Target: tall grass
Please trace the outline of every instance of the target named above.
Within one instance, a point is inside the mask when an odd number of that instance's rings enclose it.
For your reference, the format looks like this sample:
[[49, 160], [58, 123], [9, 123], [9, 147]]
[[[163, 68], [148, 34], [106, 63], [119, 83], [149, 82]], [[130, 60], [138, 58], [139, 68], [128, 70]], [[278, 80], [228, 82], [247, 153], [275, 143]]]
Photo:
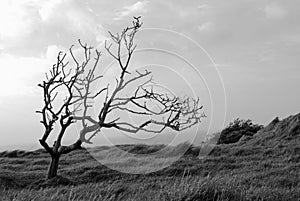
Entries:
[[[279, 201], [290, 200], [297, 201], [300, 197], [300, 164], [299, 142], [282, 142], [273, 147], [259, 144], [243, 143], [223, 146], [217, 145], [208, 157], [198, 159], [199, 148], [195, 147], [188, 148], [186, 154], [176, 160], [172, 165], [148, 174], [128, 174], [113, 170], [99, 163], [85, 150], [79, 150], [62, 157], [57, 178], [48, 181], [44, 180], [49, 160], [47, 153], [41, 150], [29, 153], [16, 151], [12, 153], [0, 153], [0, 200], [46, 200], [73, 200], [144, 200], [148, 201], [163, 200], [188, 200], [193, 201], [200, 200], [215, 201], [262, 200]], [[108, 147], [102, 147], [97, 150], [102, 157], [114, 166], [122, 166], [138, 171], [144, 166], [150, 168], [150, 156], [142, 157], [140, 162], [138, 156], [134, 162], [132, 158], [118, 154]], [[121, 148], [134, 154], [148, 154], [163, 148], [165, 146], [148, 146], [122, 145]], [[166, 149], [165, 155], [158, 156], [155, 165], [159, 165], [160, 160], [164, 161], [165, 157], [174, 157], [174, 151], [184, 149], [186, 145], [181, 145], [172, 150]]]

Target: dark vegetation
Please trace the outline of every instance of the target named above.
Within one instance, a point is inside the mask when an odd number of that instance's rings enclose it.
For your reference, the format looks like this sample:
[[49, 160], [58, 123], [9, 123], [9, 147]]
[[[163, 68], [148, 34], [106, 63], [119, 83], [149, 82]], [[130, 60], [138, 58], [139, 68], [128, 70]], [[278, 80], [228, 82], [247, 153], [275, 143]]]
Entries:
[[[49, 180], [43, 178], [50, 160], [45, 150], [39, 150], [31, 152], [17, 151], [0, 153], [0, 199], [5, 200], [115, 200], [204, 200], [210, 201], [225, 200], [231, 201], [242, 200], [263, 200], [282, 201], [286, 200], [297, 201], [300, 197], [300, 114], [286, 118], [280, 121], [277, 117], [268, 125], [260, 130], [250, 138], [244, 138], [235, 143], [216, 145], [212, 151], [206, 158], [198, 159], [199, 147], [191, 146], [185, 154], [172, 165], [159, 171], [147, 174], [127, 174], [112, 170], [102, 165], [92, 158], [85, 149], [75, 151], [61, 157], [61, 162], [57, 177]], [[140, 154], [151, 153], [161, 149], [164, 145], [149, 146], [145, 145], [119, 145], [119, 148], [129, 152]], [[109, 154], [110, 147], [100, 147], [97, 151]]]
[[251, 120], [242, 120], [238, 118], [232, 122], [224, 129], [221, 132], [217, 143], [220, 144], [229, 144], [238, 142], [242, 137], [246, 139], [249, 138], [250, 138], [255, 134], [261, 129], [264, 127], [262, 125], [254, 124], [253, 124]]

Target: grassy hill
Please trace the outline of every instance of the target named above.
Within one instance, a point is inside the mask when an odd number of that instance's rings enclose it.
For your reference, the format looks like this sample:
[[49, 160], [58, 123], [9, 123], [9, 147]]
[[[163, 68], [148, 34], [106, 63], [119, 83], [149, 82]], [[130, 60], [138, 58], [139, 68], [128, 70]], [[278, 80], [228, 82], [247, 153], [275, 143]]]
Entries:
[[[217, 145], [208, 156], [198, 159], [200, 147], [190, 146], [185, 155], [166, 168], [147, 174], [128, 174], [107, 168], [92, 157], [86, 149], [79, 150], [62, 157], [59, 170], [59, 177], [48, 181], [44, 180], [49, 160], [48, 154], [43, 149], [31, 152], [17, 151], [4, 152], [0, 153], [0, 200], [150, 200], [205, 200], [209, 201], [226, 200], [268, 200], [277, 201], [289, 200], [293, 201], [300, 200], [300, 113], [282, 120], [277, 118], [251, 138], [243, 138], [237, 143], [226, 145]], [[163, 149], [165, 145], [119, 145], [118, 148], [134, 154], [148, 154]], [[112, 147], [98, 147], [97, 152], [108, 160], [117, 157]], [[146, 163], [137, 163], [126, 157], [121, 160], [112, 160], [111, 165], [120, 165], [118, 161], [131, 168], [137, 168]], [[167, 151], [165, 157], [169, 157], [177, 151], [187, 146], [187, 144], [182, 144]]]

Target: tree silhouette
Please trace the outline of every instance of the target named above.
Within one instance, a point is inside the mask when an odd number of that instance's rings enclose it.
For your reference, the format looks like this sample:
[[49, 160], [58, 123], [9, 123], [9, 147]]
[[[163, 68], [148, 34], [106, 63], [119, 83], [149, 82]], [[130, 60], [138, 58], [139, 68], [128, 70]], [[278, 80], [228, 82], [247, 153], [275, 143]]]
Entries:
[[[178, 131], [186, 129], [200, 122], [201, 118], [205, 116], [201, 111], [202, 107], [199, 103], [199, 99], [175, 97], [165, 93], [159, 92], [152, 87], [147, 86], [152, 82], [151, 72], [146, 70], [142, 72], [137, 71], [133, 72], [129, 72], [129, 65], [136, 46], [134, 39], [136, 34], [142, 25], [140, 21], [140, 17], [135, 17], [132, 25], [123, 29], [121, 33], [114, 34], [109, 31], [112, 43], [105, 42], [105, 49], [119, 65], [120, 69], [120, 73], [118, 78], [116, 78], [116, 86], [112, 88], [108, 85], [104, 87], [92, 94], [92, 87], [103, 75], [96, 76], [96, 70], [101, 56], [101, 52], [83, 43], [79, 39], [79, 44], [83, 51], [84, 59], [80, 63], [74, 52], [72, 45], [69, 50], [69, 56], [73, 65], [68, 61], [66, 61], [66, 53], [59, 52], [56, 63], [46, 75], [46, 79], [38, 86], [42, 88], [44, 103], [42, 109], [36, 112], [41, 114], [41, 122], [45, 128], [43, 136], [39, 141], [44, 148], [51, 156], [51, 161], [48, 172], [47, 178], [50, 179], [56, 176], [58, 168], [60, 156], [81, 148], [82, 143], [91, 143], [92, 138], [103, 128], [110, 128], [132, 133], [136, 133], [140, 131], [159, 133], [168, 128]], [[81, 127], [79, 136], [72, 145], [62, 146], [62, 141], [67, 129], [76, 121], [81, 123]], [[111, 119], [114, 111], [121, 111], [140, 116], [144, 116], [148, 119], [139, 124], [128, 122], [119, 117]], [[92, 107], [91, 101], [102, 96], [104, 97], [103, 104], [96, 117], [91, 116], [88, 111]], [[48, 137], [54, 133], [54, 125], [59, 123], [58, 135], [55, 142], [51, 148], [47, 142]], [[121, 93], [130, 85], [136, 86], [132, 96], [125, 96]], [[93, 51], [96, 56], [92, 59]], [[159, 107], [150, 107], [154, 104]], [[126, 54], [121, 53], [125, 50]]]

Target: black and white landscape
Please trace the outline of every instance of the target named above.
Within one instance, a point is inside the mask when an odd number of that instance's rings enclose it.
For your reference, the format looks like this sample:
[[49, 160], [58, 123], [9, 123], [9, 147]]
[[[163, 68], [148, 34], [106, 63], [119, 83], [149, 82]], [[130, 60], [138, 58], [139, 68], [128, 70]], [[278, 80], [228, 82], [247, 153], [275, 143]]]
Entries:
[[0, 5], [0, 194], [0, 200], [73, 200], [196, 200], [219, 201], [300, 200], [300, 95], [298, 91], [300, 70], [299, 66], [300, 34], [299, 14], [300, 2], [295, 0], [285, 1], [235, 0], [223, 1], [180, 1], [176, 0], [156, 1], [127, 1], [23, 0], [1, 0]]

